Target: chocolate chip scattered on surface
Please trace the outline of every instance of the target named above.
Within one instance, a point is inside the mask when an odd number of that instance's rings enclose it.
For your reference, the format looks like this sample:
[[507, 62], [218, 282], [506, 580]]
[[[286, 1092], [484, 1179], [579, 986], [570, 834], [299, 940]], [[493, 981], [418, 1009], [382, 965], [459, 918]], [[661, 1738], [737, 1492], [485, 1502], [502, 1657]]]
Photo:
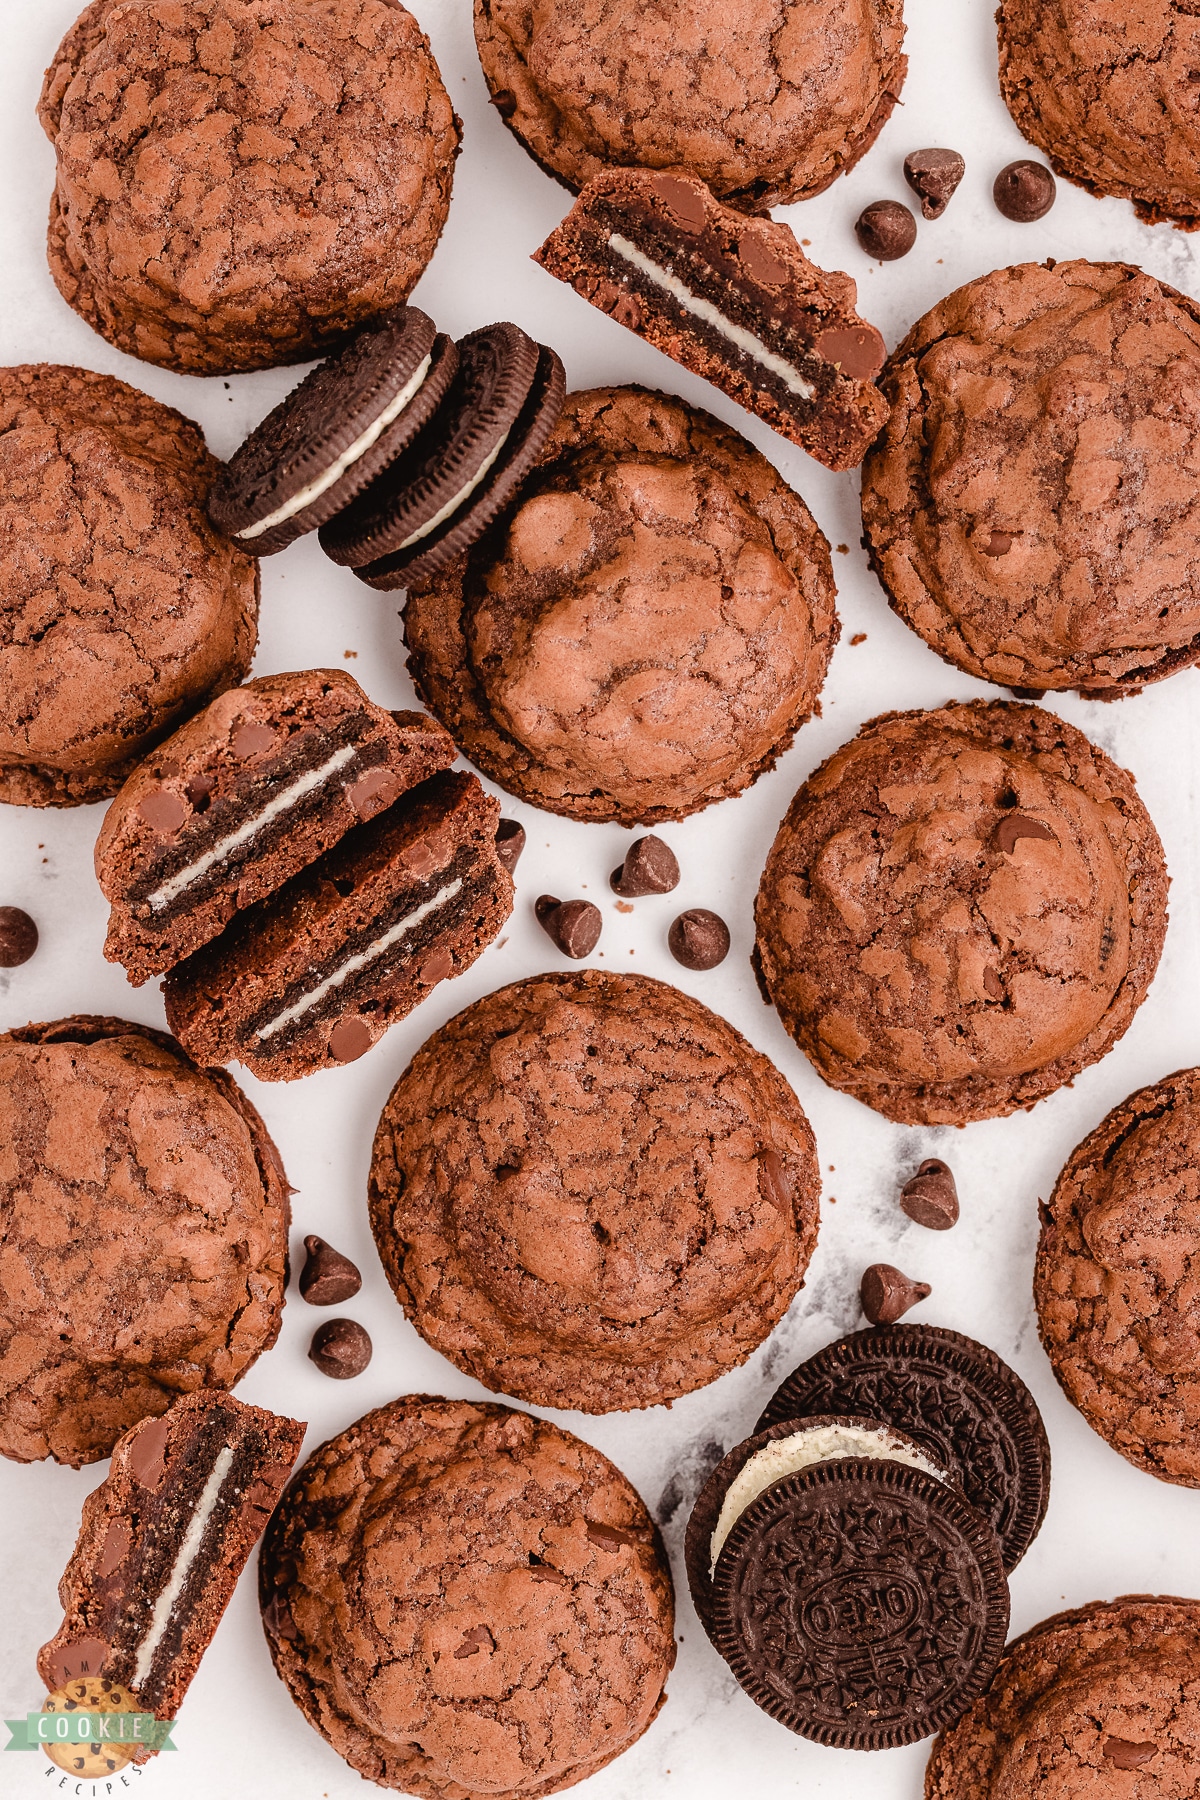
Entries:
[[880, 1263], [871, 1265], [864, 1271], [860, 1286], [860, 1297], [864, 1313], [872, 1325], [890, 1325], [897, 1321], [915, 1305], [929, 1296], [932, 1290], [929, 1284], [914, 1281], [894, 1266]]
[[310, 1304], [320, 1306], [343, 1303], [359, 1292], [362, 1282], [360, 1271], [352, 1261], [316, 1235], [309, 1235], [304, 1238], [306, 1260], [299, 1278], [299, 1290], [303, 1299]]
[[372, 1345], [370, 1337], [364, 1327], [351, 1319], [335, 1319], [322, 1324], [314, 1334], [309, 1352], [309, 1358], [323, 1374], [335, 1379], [350, 1379], [362, 1373], [371, 1361]]
[[590, 902], [577, 899], [563, 902], [551, 895], [541, 895], [535, 903], [535, 914], [539, 923], [563, 954], [575, 960], [585, 958], [594, 950], [602, 932], [602, 917], [599, 908]]
[[901, 1188], [900, 1207], [915, 1222], [932, 1230], [945, 1230], [955, 1226], [961, 1213], [954, 1175], [948, 1165], [940, 1159], [932, 1158], [921, 1162], [914, 1176]]
[[728, 927], [719, 915], [709, 910], [696, 908], [688, 910], [677, 917], [671, 926], [668, 935], [668, 946], [672, 955], [682, 966], [695, 971], [706, 971], [720, 964], [728, 954], [731, 939]]
[[965, 172], [965, 161], [960, 153], [949, 149], [929, 148], [912, 152], [905, 158], [903, 169], [905, 180], [921, 201], [922, 215], [928, 220], [935, 220], [943, 215]]
[[1003, 216], [1014, 222], [1035, 222], [1049, 212], [1056, 199], [1056, 181], [1050, 170], [1038, 162], [1022, 159], [1008, 165], [996, 176], [993, 188], [994, 203]]
[[39, 937], [38, 927], [30, 915], [18, 907], [0, 906], [0, 968], [14, 968], [22, 965], [31, 959], [37, 948]]
[[898, 260], [907, 254], [915, 244], [917, 233], [916, 220], [911, 211], [899, 201], [883, 200], [869, 204], [859, 216], [854, 228], [859, 244], [867, 254], [881, 261]]
[[518, 821], [502, 818], [496, 831], [495, 844], [497, 857], [505, 869], [512, 874], [525, 848], [527, 840], [525, 829]]
[[651, 834], [638, 839], [631, 845], [621, 866], [611, 873], [610, 882], [614, 892], [628, 899], [667, 893], [675, 889], [680, 881], [680, 868], [674, 853], [663, 840]]

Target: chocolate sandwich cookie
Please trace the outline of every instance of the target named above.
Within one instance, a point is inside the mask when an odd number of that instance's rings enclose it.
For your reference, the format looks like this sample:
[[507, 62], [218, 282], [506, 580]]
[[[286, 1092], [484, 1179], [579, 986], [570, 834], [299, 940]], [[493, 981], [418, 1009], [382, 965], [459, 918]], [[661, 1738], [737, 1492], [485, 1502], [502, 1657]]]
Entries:
[[63, 40], [45, 77], [38, 114], [55, 150], [57, 171], [48, 236], [49, 269], [65, 301], [110, 343], [134, 356], [189, 374], [220, 374], [304, 361], [340, 345], [350, 331], [402, 304], [429, 263], [446, 218], [461, 130], [424, 33], [399, 0], [271, 0], [121, 0], [92, 0]]
[[675, 1655], [671, 1575], [659, 1536], [638, 1494], [616, 1467], [592, 1447], [545, 1421], [500, 1406], [410, 1396], [370, 1413], [312, 1454], [296, 1475], [267, 1531], [259, 1563], [263, 1621], [275, 1666], [305, 1717], [352, 1767], [379, 1786], [432, 1800], [485, 1793], [497, 1800], [539, 1800], [598, 1771], [638, 1740], [658, 1712]]
[[118, 1438], [143, 1417], [162, 1414], [175, 1397], [202, 1388], [230, 1389], [278, 1335], [286, 1275], [289, 1187], [273, 1145], [255, 1109], [225, 1071], [197, 1068], [167, 1034], [115, 1019], [82, 1017], [10, 1031], [0, 1038], [0, 1107], [8, 1147], [0, 1183], [0, 1453], [23, 1462], [48, 1457], [78, 1466], [107, 1456]]
[[726, 1021], [672, 987], [647, 978], [592, 969], [532, 977], [477, 1001], [432, 1036], [393, 1088], [376, 1133], [370, 1184], [371, 1224], [385, 1271], [408, 1316], [431, 1345], [486, 1386], [540, 1405], [604, 1412], [669, 1402], [742, 1363], [780, 1319], [800, 1287], [817, 1235], [819, 1178], [811, 1129], [787, 1082]]
[[1114, 1109], [1072, 1153], [1043, 1212], [1034, 1282], [1040, 1334], [1061, 1387], [1094, 1430], [1131, 1463], [1165, 1481], [1200, 1488], [1200, 1315], [1193, 1271], [1200, 1267], [1200, 1219], [1196, 1210], [1195, 1171], [1200, 1161], [1200, 1070], [1186, 1068], [1133, 1094]]
[[980, 678], [1030, 690], [1076, 689], [1093, 698], [1116, 699], [1200, 660], [1200, 523], [1192, 509], [1190, 468], [1200, 460], [1200, 430], [1178, 396], [1200, 391], [1200, 304], [1130, 265], [1073, 260], [1002, 268], [954, 291], [918, 320], [889, 360], [880, 384], [892, 407], [885, 429], [863, 462], [862, 511], [866, 544], [894, 611], [943, 659]]
[[494, 850], [499, 805], [470, 773], [445, 772], [422, 783], [373, 820], [353, 828], [336, 845], [268, 897], [237, 915], [221, 937], [173, 968], [163, 984], [168, 1022], [192, 1055], [205, 1065], [238, 1059], [262, 1080], [288, 1080], [357, 1059], [443, 979], [462, 973], [490, 943], [511, 911], [514, 885]]
[[856, 284], [845, 274], [824, 272], [807, 259], [789, 226], [748, 218], [718, 202], [701, 181], [685, 175], [622, 169], [600, 173], [588, 182], [567, 218], [535, 253], [535, 260], [599, 308], [717, 387], [834, 471], [855, 467], [887, 418], [887, 404], [874, 381], [886, 357], [882, 335], [855, 312]]
[[685, 1532], [684, 1555], [690, 1590], [699, 1618], [711, 1639], [713, 1632], [713, 1577], [720, 1554], [736, 1520], [772, 1483], [800, 1470], [828, 1461], [888, 1458], [922, 1470], [942, 1481], [949, 1479], [945, 1467], [934, 1461], [914, 1439], [868, 1417], [820, 1415], [788, 1420], [759, 1430], [729, 1451], [709, 1476], [696, 1501]]
[[1050, 1449], [1037, 1403], [1018, 1375], [992, 1351], [969, 1337], [934, 1326], [900, 1324], [859, 1331], [827, 1346], [792, 1372], [772, 1397], [758, 1422], [758, 1432], [814, 1415], [849, 1412], [909, 1435], [997, 1531], [1006, 1570], [1014, 1569], [1041, 1528], [1049, 1500]]
[[902, 0], [739, 0], [737, 7], [709, 6], [682, 14], [672, 0], [613, 0], [598, 12], [581, 0], [544, 5], [537, 0], [475, 0], [475, 36], [493, 107], [537, 162], [574, 192], [606, 166], [688, 169], [737, 209], [755, 214], [818, 194], [869, 150], [896, 103], [906, 71]]
[[0, 801], [25, 805], [69, 805], [109, 798], [148, 749], [194, 711], [247, 674], [257, 641], [258, 565], [213, 529], [204, 508], [218, 464], [208, 452], [198, 425], [113, 377], [45, 364], [0, 369], [0, 579], [4, 624], [0, 640]]
[[1169, 1596], [1131, 1595], [1065, 1612], [1045, 1620], [1009, 1646], [988, 1689], [934, 1746], [925, 1777], [925, 1800], [1013, 1800], [1022, 1795], [1036, 1795], [1038, 1800], [1083, 1800], [1083, 1796], [1120, 1796], [1122, 1800], [1191, 1800], [1196, 1793], [1197, 1741], [1200, 1736], [1200, 1601]]
[[1072, 726], [1035, 706], [972, 701], [928, 712], [882, 714], [824, 763], [799, 790], [776, 837], [758, 893], [756, 965], [765, 995], [824, 1079], [899, 1123], [959, 1124], [1028, 1107], [1098, 1060], [1126, 1030], [1155, 972], [1165, 933], [1167, 877], [1161, 844], [1130, 776]]
[[680, 400], [635, 386], [573, 393], [516, 502], [463, 558], [407, 598], [404, 631], [417, 691], [474, 763], [510, 793], [567, 817], [637, 824], [681, 817], [743, 789], [772, 765], [816, 707], [838, 629], [829, 547], [807, 508], [763, 455], [735, 431]]
[[753, 1496], [756, 1481], [747, 1476], [745, 1493], [730, 1491], [730, 1517], [718, 1524], [727, 1531], [712, 1564], [711, 1637], [743, 1688], [771, 1716], [801, 1736], [840, 1748], [874, 1750], [918, 1741], [953, 1721], [988, 1684], [1002, 1651], [1009, 1621], [1009, 1595], [997, 1537], [989, 1522], [938, 1474], [885, 1446], [869, 1456], [843, 1456], [834, 1442], [831, 1453], [770, 1482]]
[[208, 500], [209, 517], [221, 532], [257, 555], [273, 554], [335, 516], [403, 451], [433, 415], [444, 396], [459, 362], [456, 345], [420, 310], [403, 307], [360, 332], [344, 349], [316, 369], [266, 417], [220, 472]]
[[445, 398], [426, 430], [361, 496], [320, 531], [321, 546], [334, 561], [352, 567], [361, 580], [389, 591], [426, 580], [471, 547], [508, 503], [539, 456], [562, 407], [566, 382], [561, 361], [549, 347], [538, 345], [515, 325], [502, 323], [473, 332], [458, 343], [458, 369]]
[[64, 1624], [38, 1654], [38, 1671], [51, 1691], [80, 1676], [108, 1678], [126, 1689], [134, 1710], [174, 1718], [251, 1552], [280, 1497], [303, 1441], [304, 1425], [209, 1389], [180, 1397], [163, 1416], [136, 1424], [115, 1446], [108, 1476], [85, 1500], [79, 1538], [59, 1586]]
[[104, 956], [124, 965], [134, 985], [161, 973], [218, 935], [236, 913], [255, 904], [328, 849], [356, 824], [373, 818], [407, 790], [452, 764], [456, 753], [451, 739], [435, 722], [416, 712], [393, 714], [371, 702], [356, 681], [339, 670], [315, 670], [264, 677], [224, 694], [151, 754], [128, 779], [107, 813], [94, 851], [97, 877], [111, 908]]

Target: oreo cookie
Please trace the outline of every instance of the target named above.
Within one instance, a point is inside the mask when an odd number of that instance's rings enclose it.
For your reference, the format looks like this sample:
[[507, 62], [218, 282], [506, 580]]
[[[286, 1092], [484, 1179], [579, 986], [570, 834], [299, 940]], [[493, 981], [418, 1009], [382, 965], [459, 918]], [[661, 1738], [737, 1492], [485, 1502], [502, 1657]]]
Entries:
[[319, 366], [269, 414], [222, 469], [208, 498], [208, 515], [219, 530], [256, 556], [272, 554], [336, 516], [410, 444], [432, 417], [448, 390], [458, 364], [457, 346], [419, 309], [402, 307], [356, 335], [340, 352]]
[[1040, 1529], [1049, 1499], [1050, 1453], [1038, 1406], [1022, 1380], [994, 1352], [967, 1336], [932, 1326], [894, 1325], [857, 1332], [824, 1348], [794, 1371], [772, 1397], [757, 1424], [760, 1431], [784, 1421], [835, 1413], [865, 1416], [911, 1436], [937, 1462], [945, 1466], [970, 1503], [990, 1520], [1000, 1540], [1006, 1570], [1014, 1569]]
[[718, 1555], [712, 1580], [711, 1635], [741, 1685], [766, 1712], [801, 1736], [826, 1745], [854, 1749], [880, 1749], [918, 1741], [952, 1723], [989, 1684], [1003, 1650], [1009, 1619], [1008, 1590], [997, 1537], [991, 1526], [953, 1487], [922, 1469], [891, 1459], [838, 1459], [818, 1463], [772, 1482], [738, 1514]]
[[321, 529], [320, 544], [333, 561], [350, 568], [367, 584], [383, 590], [402, 588], [432, 576], [473, 544], [506, 506], [541, 453], [565, 399], [565, 377], [560, 358], [510, 323], [501, 323], [473, 332], [458, 342], [459, 368], [445, 399], [427, 429], [351, 506]]

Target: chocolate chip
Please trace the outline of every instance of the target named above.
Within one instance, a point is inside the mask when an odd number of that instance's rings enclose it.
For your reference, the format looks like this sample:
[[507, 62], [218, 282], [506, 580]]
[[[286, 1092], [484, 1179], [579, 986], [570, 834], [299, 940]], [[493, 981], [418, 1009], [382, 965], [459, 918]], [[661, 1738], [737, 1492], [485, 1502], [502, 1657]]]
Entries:
[[1111, 1736], [1105, 1738], [1102, 1748], [1102, 1756], [1115, 1767], [1121, 1769], [1135, 1769], [1147, 1762], [1157, 1753], [1158, 1745], [1152, 1741], [1133, 1741]]
[[262, 1609], [262, 1616], [265, 1628], [273, 1637], [295, 1640], [298, 1635], [287, 1600], [280, 1592], [275, 1591]]
[[528, 1571], [531, 1580], [544, 1583], [548, 1582], [558, 1585], [569, 1585], [568, 1578], [558, 1570], [547, 1565], [533, 1565]]
[[425, 959], [420, 968], [420, 978], [425, 985], [432, 987], [448, 977], [453, 969], [453, 956], [445, 944], [434, 948]]
[[788, 269], [769, 244], [765, 231], [760, 228], [750, 227], [741, 234], [738, 244], [738, 260], [751, 278], [762, 285], [772, 289], [782, 287], [788, 279]]
[[163, 1477], [169, 1433], [168, 1420], [160, 1417], [146, 1424], [129, 1438], [127, 1467], [135, 1480], [142, 1486], [152, 1491], [157, 1488]]
[[33, 956], [38, 945], [39, 935], [36, 923], [26, 912], [16, 907], [0, 906], [0, 968], [11, 968], [21, 966]]
[[842, 374], [850, 379], [871, 380], [880, 371], [886, 358], [886, 348], [882, 336], [874, 326], [835, 327], [822, 331], [814, 341], [812, 349], [825, 360], [838, 365]]
[[151, 829], [161, 834], [170, 835], [176, 834], [189, 817], [190, 809], [180, 796], [164, 788], [154, 789], [142, 799], [137, 808], [138, 814]]
[[483, 1649], [494, 1650], [495, 1640], [486, 1625], [479, 1624], [465, 1633], [461, 1644], [453, 1653], [454, 1659], [461, 1660], [479, 1654]]
[[1005, 989], [1002, 981], [997, 971], [989, 966], [984, 968], [982, 978], [983, 987], [990, 998], [1001, 1001], [1005, 996]]
[[109, 1642], [96, 1638], [87, 1638], [63, 1646], [55, 1652], [51, 1668], [56, 1686], [60, 1687], [77, 1677], [97, 1675], [110, 1650]]
[[326, 1375], [336, 1379], [348, 1379], [361, 1374], [370, 1362], [372, 1354], [371, 1338], [363, 1326], [351, 1319], [335, 1319], [322, 1324], [315, 1333], [308, 1353], [311, 1361]]
[[615, 1549], [623, 1545], [632, 1545], [637, 1543], [637, 1539], [631, 1534], [620, 1529], [597, 1522], [587, 1521], [586, 1534], [590, 1542], [608, 1549]]
[[627, 899], [670, 892], [679, 884], [680, 868], [674, 853], [664, 841], [651, 834], [638, 839], [630, 846], [622, 866], [611, 873], [610, 882], [613, 891]]
[[207, 811], [211, 801], [211, 796], [216, 786], [215, 776], [201, 773], [190, 778], [185, 786], [185, 794], [194, 811], [202, 814]]
[[1030, 160], [1018, 160], [1008, 165], [997, 175], [993, 187], [994, 203], [1003, 216], [1014, 222], [1033, 222], [1044, 216], [1053, 205], [1056, 197], [1056, 184], [1052, 172], [1040, 163]]
[[316, 1235], [309, 1235], [304, 1238], [306, 1260], [299, 1278], [299, 1290], [302, 1298], [310, 1304], [320, 1306], [343, 1303], [355, 1295], [361, 1288], [361, 1274], [353, 1262]]
[[602, 915], [593, 903], [581, 900], [560, 901], [553, 896], [541, 895], [535, 903], [535, 914], [540, 924], [563, 954], [574, 959], [584, 958], [594, 949], [601, 935]]
[[885, 1264], [873, 1264], [865, 1270], [860, 1283], [860, 1295], [863, 1311], [872, 1325], [894, 1323], [912, 1307], [931, 1293], [931, 1287], [927, 1284], [913, 1281], [894, 1266]]
[[499, 89], [489, 97], [489, 104], [496, 109], [502, 119], [507, 120], [516, 110], [516, 96], [510, 89]]
[[704, 909], [690, 909], [677, 917], [668, 931], [668, 946], [674, 959], [689, 970], [702, 971], [715, 967], [725, 959], [730, 947], [730, 934], [727, 926], [717, 913]]
[[1014, 536], [1008, 532], [993, 529], [989, 532], [987, 542], [980, 542], [979, 547], [982, 554], [991, 558], [999, 558], [1008, 554], [1014, 541]]
[[367, 1052], [373, 1045], [373, 1035], [365, 1020], [356, 1015], [347, 1015], [338, 1020], [330, 1033], [328, 1045], [331, 1054], [338, 1062], [347, 1063], [356, 1060]]
[[904, 160], [903, 170], [906, 181], [921, 200], [922, 214], [928, 220], [940, 219], [965, 173], [965, 160], [957, 151], [935, 148], [911, 152]]
[[651, 184], [655, 193], [677, 224], [691, 233], [697, 233], [703, 228], [706, 216], [704, 195], [698, 183], [689, 182], [670, 175], [660, 174], [654, 178]]
[[503, 866], [510, 874], [514, 871], [526, 844], [526, 833], [524, 828], [518, 821], [502, 819], [497, 828], [495, 839], [496, 856]]
[[782, 1213], [790, 1214], [792, 1210], [792, 1184], [784, 1163], [775, 1151], [769, 1148], [761, 1151], [758, 1158], [759, 1167], [758, 1184], [761, 1195]]
[[231, 740], [231, 749], [234, 756], [240, 759], [249, 759], [260, 755], [271, 749], [276, 740], [276, 732], [271, 727], [254, 720], [245, 720], [236, 728]]
[[109, 1524], [95, 1571], [102, 1580], [115, 1572], [128, 1554], [132, 1541], [130, 1525], [123, 1519], [115, 1517]]
[[346, 798], [350, 806], [359, 817], [365, 819], [376, 814], [389, 804], [397, 790], [398, 778], [392, 770], [378, 767], [367, 771], [345, 789]]
[[947, 1230], [956, 1224], [961, 1213], [954, 1176], [948, 1165], [939, 1159], [931, 1158], [921, 1162], [914, 1176], [901, 1189], [900, 1203], [902, 1210], [915, 1222], [932, 1230]]
[[898, 201], [884, 200], [869, 204], [860, 215], [855, 225], [855, 233], [862, 248], [869, 255], [883, 261], [897, 260], [910, 252], [916, 240], [917, 230], [916, 221], [910, 210]]
[[1054, 835], [1042, 822], [1018, 813], [1012, 813], [1003, 818], [996, 828], [995, 841], [998, 848], [1003, 854], [1012, 854], [1017, 842], [1025, 838], [1058, 843]]

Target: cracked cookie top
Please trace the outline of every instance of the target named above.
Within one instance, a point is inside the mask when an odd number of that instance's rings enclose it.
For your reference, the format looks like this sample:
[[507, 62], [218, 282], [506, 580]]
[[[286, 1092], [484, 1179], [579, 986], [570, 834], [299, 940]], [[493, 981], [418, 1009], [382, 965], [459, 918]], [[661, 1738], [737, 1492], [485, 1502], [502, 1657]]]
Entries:
[[819, 769], [796, 795], [772, 848], [756, 904], [759, 973], [786, 1026], [826, 1080], [900, 1122], [953, 1123], [1010, 1112], [1049, 1093], [1101, 1056], [1127, 1027], [1154, 974], [1165, 930], [1166, 873], [1161, 845], [1130, 778], [1074, 728], [1035, 707], [978, 702], [875, 719]]
[[486, 79], [501, 116], [538, 162], [575, 192], [603, 166], [628, 166], [685, 170], [703, 179], [718, 197], [743, 211], [760, 212], [818, 193], [866, 152], [892, 109], [905, 76], [902, 0], [745, 0], [735, 8], [716, 0], [681, 8], [671, 0], [597, 8], [581, 0], [475, 0], [475, 36]]
[[294, 1479], [267, 1531], [259, 1570], [264, 1622], [275, 1666], [304, 1714], [353, 1768], [379, 1785], [435, 1800], [484, 1794], [533, 1800], [582, 1780], [634, 1743], [657, 1713], [674, 1656], [672, 1585], [658, 1533], [634, 1488], [606, 1457], [554, 1425], [504, 1407], [411, 1396], [374, 1411], [314, 1452]]
[[411, 667], [419, 693], [469, 757], [500, 785], [541, 807], [567, 816], [635, 823], [681, 817], [745, 787], [774, 762], [815, 707], [838, 630], [829, 547], [804, 503], [746, 440], [705, 413], [667, 396], [627, 386], [571, 394], [539, 463], [508, 512], [459, 562], [410, 595], [404, 620]]
[[920, 319], [888, 361], [881, 381], [892, 412], [863, 467], [862, 511], [872, 561], [897, 612], [941, 657], [983, 679], [1032, 690], [1076, 688], [1094, 698], [1118, 698], [1200, 659], [1200, 521], [1194, 501], [1200, 469], [1200, 306], [1133, 266], [1076, 261], [1002, 268], [953, 292]]
[[29, 364], [0, 370], [0, 798], [21, 805], [70, 804], [112, 796], [146, 750], [182, 719], [247, 674], [257, 638], [258, 564], [215, 531], [205, 513], [205, 499], [216, 469], [198, 425], [112, 377], [67, 367]]

